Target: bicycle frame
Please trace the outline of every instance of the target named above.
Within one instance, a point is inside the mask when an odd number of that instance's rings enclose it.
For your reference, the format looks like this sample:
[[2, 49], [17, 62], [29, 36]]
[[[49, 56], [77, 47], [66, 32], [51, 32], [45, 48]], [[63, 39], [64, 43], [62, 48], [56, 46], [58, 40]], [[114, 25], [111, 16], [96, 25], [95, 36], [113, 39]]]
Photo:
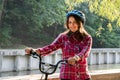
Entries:
[[[36, 52], [32, 52], [31, 50], [30, 54], [33, 58], [37, 58], [38, 56], [39, 60], [39, 69], [41, 73], [45, 74], [45, 80], [47, 80], [49, 74], [50, 75], [54, 73], [55, 73], [56, 69], [57, 69], [59, 64], [62, 63], [67, 63], [67, 60], [62, 60], [58, 61], [55, 65], [46, 63], [44, 62], [42, 62], [42, 58], [40, 54], [39, 56]], [[45, 65], [46, 65], [50, 66], [54, 68], [52, 72], [43, 71], [42, 68], [42, 64]]]

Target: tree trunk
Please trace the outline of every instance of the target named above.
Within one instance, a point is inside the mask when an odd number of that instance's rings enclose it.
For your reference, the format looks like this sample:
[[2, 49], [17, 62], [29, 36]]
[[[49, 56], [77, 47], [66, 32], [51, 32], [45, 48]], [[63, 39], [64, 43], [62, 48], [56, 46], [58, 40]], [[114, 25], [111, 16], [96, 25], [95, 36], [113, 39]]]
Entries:
[[56, 36], [57, 26], [55, 24], [53, 36], [55, 39]]
[[2, 0], [1, 6], [2, 4], [0, 12], [0, 29], [2, 27], [4, 15], [4, 11], [6, 4], [7, 0]]

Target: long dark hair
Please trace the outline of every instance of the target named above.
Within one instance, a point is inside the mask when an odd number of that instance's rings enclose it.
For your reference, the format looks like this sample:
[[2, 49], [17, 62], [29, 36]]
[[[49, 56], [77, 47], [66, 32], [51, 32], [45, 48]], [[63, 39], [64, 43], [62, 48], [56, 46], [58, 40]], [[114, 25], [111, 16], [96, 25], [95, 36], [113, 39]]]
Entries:
[[67, 28], [67, 31], [64, 32], [69, 36], [70, 36], [72, 32], [69, 30], [68, 21], [69, 23], [69, 17], [72, 17], [70, 16], [74, 17], [76, 22], [77, 22], [78, 26], [78, 31], [75, 32], [76, 36], [77, 34], [77, 39], [79, 40], [83, 40], [85, 36], [86, 36], [90, 35], [88, 33], [84, 28], [84, 24], [80, 18], [78, 16], [74, 15], [71, 15], [67, 18], [65, 27]]

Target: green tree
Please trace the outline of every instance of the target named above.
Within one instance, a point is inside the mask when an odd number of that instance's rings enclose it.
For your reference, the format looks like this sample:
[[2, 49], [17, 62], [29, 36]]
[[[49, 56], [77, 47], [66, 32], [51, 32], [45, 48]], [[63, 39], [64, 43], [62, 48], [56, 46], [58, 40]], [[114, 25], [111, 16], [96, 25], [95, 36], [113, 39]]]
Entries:
[[[0, 20], [2, 20], [1, 23], [2, 23], [1, 27], [2, 27], [1, 29], [3, 33], [3, 35], [1, 32], [0, 44], [3, 44], [5, 47], [8, 42], [13, 44], [17, 43], [28, 42], [37, 42], [37, 38], [38, 39], [40, 39], [42, 35], [39, 35], [38, 34], [42, 34], [40, 32], [41, 28], [45, 27], [49, 26], [48, 27], [54, 24], [63, 24], [65, 18], [66, 17], [61, 15], [65, 15], [65, 11], [66, 9], [65, 5], [64, 0], [32, 0], [2, 0], [3, 3], [0, 5], [3, 5], [3, 6], [1, 6], [1, 10], [3, 19]], [[4, 7], [4, 5], [4, 1], [6, 5]], [[5, 39], [4, 41], [3, 39], [4, 37]], [[8, 37], [10, 39], [7, 39]], [[36, 34], [38, 35], [35, 36]], [[7, 31], [6, 29], [7, 27]], [[36, 40], [34, 40], [35, 38]], [[7, 40], [9, 41], [5, 41]]]
[[120, 5], [119, 7], [120, 3], [120, 0], [66, 0], [66, 2], [69, 6], [69, 10], [74, 9], [74, 6], [81, 4], [79, 3], [87, 2], [89, 7], [89, 10], [93, 13], [97, 14], [98, 15], [106, 18], [113, 22], [114, 21], [116, 20], [116, 25], [119, 26], [120, 26]]
[[[10, 34], [11, 30], [10, 26], [7, 24], [5, 24], [4, 20], [5, 20], [4, 16], [6, 15], [5, 12], [7, 1], [8, 0], [0, 0], [0, 47], [1, 47], [5, 45], [7, 46], [12, 43], [10, 41], [11, 37]], [[4, 26], [3, 27], [3, 25], [4, 25]]]
[[93, 47], [95, 48], [99, 48], [97, 47], [102, 48], [109, 47], [113, 48], [116, 47], [120, 47], [118, 44], [120, 44], [119, 41], [116, 40], [120, 40], [120, 37], [118, 36], [120, 33], [119, 34], [120, 30], [118, 26], [117, 28], [116, 21], [118, 20], [113, 21], [113, 22], [105, 17], [103, 16], [98, 15], [94, 13], [89, 10], [90, 9], [88, 4], [90, 3], [86, 2], [82, 2], [82, 3], [75, 5], [74, 9], [77, 9], [83, 11], [86, 15], [86, 23], [85, 27], [88, 32], [92, 35], [93, 39]]
[[[39, 44], [47, 42], [49, 42], [59, 33], [63, 31], [63, 28], [62, 30], [65, 20], [65, 16], [66, 12], [72, 9], [75, 9], [82, 10], [86, 15], [87, 20], [86, 23], [85, 27], [89, 33], [93, 36], [94, 41], [93, 43], [93, 47], [120, 47], [120, 46], [120, 42], [119, 42], [115, 40], [120, 40], [119, 34], [120, 34], [119, 26], [120, 24], [120, 12], [119, 4], [120, 4], [118, 0], [112, 0], [114, 1], [108, 0], [0, 0], [0, 43], [0, 47], [3, 48], [7, 46], [11, 46], [13, 44], [26, 44], [24, 45], [33, 44]], [[115, 41], [116, 43], [117, 44], [113, 45]], [[108, 34], [108, 39], [106, 34]], [[119, 45], [115, 45], [118, 44], [119, 44]]]

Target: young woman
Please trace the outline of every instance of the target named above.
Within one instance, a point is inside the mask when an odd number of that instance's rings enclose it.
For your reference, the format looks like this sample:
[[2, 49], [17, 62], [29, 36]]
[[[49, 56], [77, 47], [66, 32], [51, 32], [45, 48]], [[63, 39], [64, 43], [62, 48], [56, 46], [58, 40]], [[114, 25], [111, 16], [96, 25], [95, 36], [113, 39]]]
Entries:
[[81, 12], [81, 11], [75, 10], [73, 10], [69, 12], [66, 15], [67, 18], [66, 23], [67, 31], [66, 31], [62, 33], [50, 44], [41, 48], [35, 49], [31, 48], [27, 48], [25, 49], [26, 53], [26, 54], [30, 54], [30, 51], [36, 51], [38, 55], [39, 54], [44, 56], [47, 55], [53, 51], [58, 49], [61, 48], [62, 50], [62, 58], [63, 60], [66, 59], [68, 60], [68, 64], [63, 64], [61, 65], [60, 74], [60, 79], [63, 80], [90, 80], [91, 78], [88, 72], [87, 58], [89, 55], [91, 49], [92, 43], [92, 38], [87, 32], [84, 28], [85, 21], [85, 17], [84, 13]]

